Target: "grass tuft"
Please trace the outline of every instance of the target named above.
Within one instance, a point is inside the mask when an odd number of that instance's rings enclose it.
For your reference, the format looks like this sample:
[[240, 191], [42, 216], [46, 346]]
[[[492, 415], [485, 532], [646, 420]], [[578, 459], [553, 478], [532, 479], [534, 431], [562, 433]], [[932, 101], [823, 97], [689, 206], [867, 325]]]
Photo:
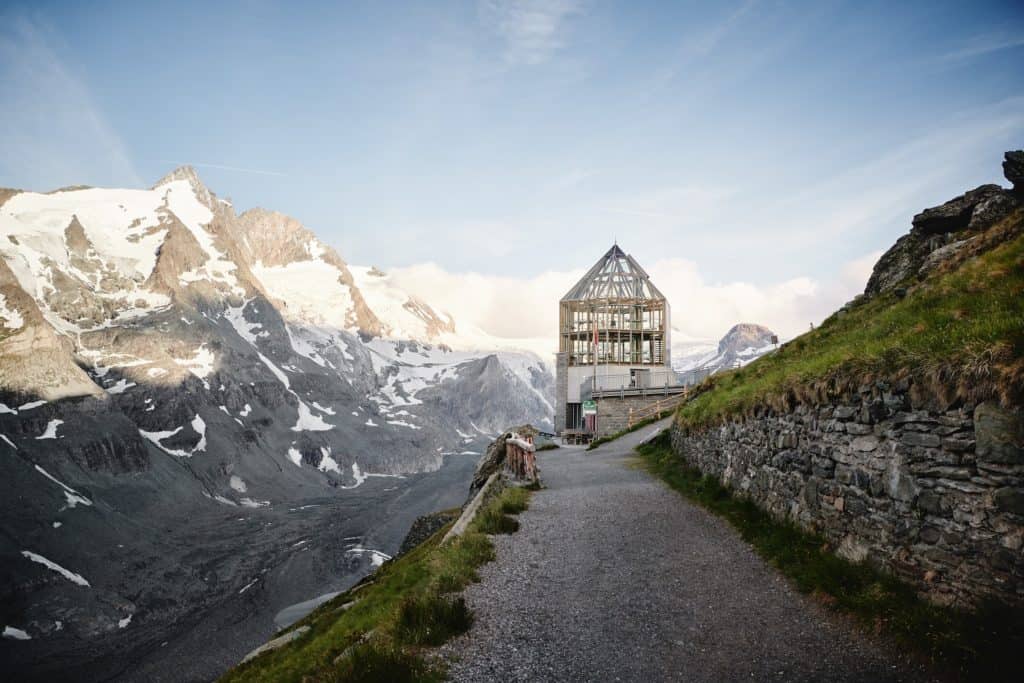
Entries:
[[431, 646], [441, 645], [452, 637], [468, 631], [472, 624], [473, 618], [463, 597], [448, 598], [434, 591], [425, 595], [413, 596], [404, 600], [400, 606], [395, 631], [395, 638], [399, 643], [408, 645]]
[[650, 443], [637, 449], [647, 469], [685, 497], [727, 520], [756, 551], [789, 578], [801, 592], [811, 594], [822, 604], [836, 611], [851, 615], [868, 630], [884, 634], [938, 667], [948, 669], [959, 676], [999, 681], [1013, 676], [1018, 666], [1018, 654], [1024, 646], [1024, 611], [987, 603], [975, 612], [933, 605], [919, 597], [911, 586], [864, 563], [854, 563], [834, 555], [823, 537], [806, 532], [792, 523], [775, 519], [748, 499], [735, 496], [714, 477], [704, 475], [697, 469], [685, 465], [671, 449], [669, 434], [665, 432]]
[[479, 533], [492, 535], [497, 534], [508, 534], [515, 533], [519, 528], [519, 522], [509, 515], [518, 514], [526, 509], [531, 491], [524, 487], [511, 487], [504, 490], [502, 494], [479, 511], [473, 523], [472, 528]]
[[530, 493], [526, 488], [514, 487], [506, 490], [500, 500], [500, 509], [504, 514], [513, 515], [519, 514], [528, 508]]
[[481, 533], [490, 535], [515, 533], [519, 527], [519, 522], [515, 519], [503, 513], [500, 509], [494, 508], [487, 508], [480, 511], [474, 523], [476, 530]]
[[422, 659], [397, 647], [379, 645], [375, 643], [366, 643], [355, 646], [339, 668], [323, 679], [329, 681], [344, 681], [348, 683], [425, 683], [444, 680], [443, 673], [430, 668]]

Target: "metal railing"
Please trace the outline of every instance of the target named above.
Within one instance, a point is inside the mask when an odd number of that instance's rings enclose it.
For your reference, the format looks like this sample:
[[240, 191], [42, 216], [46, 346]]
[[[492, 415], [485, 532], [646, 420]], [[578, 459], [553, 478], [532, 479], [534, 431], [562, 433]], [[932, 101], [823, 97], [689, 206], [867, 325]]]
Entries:
[[586, 400], [590, 398], [597, 392], [625, 391], [631, 393], [636, 390], [653, 391], [683, 386], [679, 376], [674, 370], [666, 368], [652, 368], [633, 373], [597, 374], [586, 378], [580, 385], [580, 392], [581, 400]]

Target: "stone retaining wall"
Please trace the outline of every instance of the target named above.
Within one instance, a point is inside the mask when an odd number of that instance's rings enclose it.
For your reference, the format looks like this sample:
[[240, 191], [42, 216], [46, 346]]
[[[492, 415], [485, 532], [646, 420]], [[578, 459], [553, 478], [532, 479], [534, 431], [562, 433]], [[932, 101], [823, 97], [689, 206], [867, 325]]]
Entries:
[[[613, 435], [629, 427], [629, 420], [630, 410], [639, 411], [646, 409], [658, 402], [672, 397], [672, 394], [652, 393], [646, 396], [626, 396], [622, 397], [612, 396], [597, 399], [597, 423], [596, 436], [601, 437]], [[668, 416], [673, 410], [668, 408], [663, 415]]]
[[919, 586], [932, 599], [943, 604], [970, 604], [987, 595], [1015, 604], [1024, 604], [1024, 417], [1020, 411], [1006, 411], [992, 403], [941, 412], [912, 408], [906, 392], [880, 382], [846, 401], [816, 406], [799, 406], [783, 415], [769, 412], [690, 433], [677, 426], [672, 429], [672, 447], [681, 458], [751, 499], [779, 518], [788, 518], [827, 537], [841, 555], [856, 561], [867, 560]]

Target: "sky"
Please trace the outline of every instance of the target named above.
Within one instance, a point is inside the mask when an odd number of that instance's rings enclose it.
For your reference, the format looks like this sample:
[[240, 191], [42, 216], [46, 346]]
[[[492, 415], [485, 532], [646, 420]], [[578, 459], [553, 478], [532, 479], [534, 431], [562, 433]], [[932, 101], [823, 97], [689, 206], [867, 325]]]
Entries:
[[671, 302], [677, 338], [718, 338], [735, 322], [763, 322], [788, 338], [818, 321], [861, 290], [878, 255], [909, 229], [912, 215], [984, 182], [1002, 182], [1001, 153], [1024, 146], [1024, 4], [1017, 2], [615, 2], [595, 0], [487, 0], [456, 2], [52, 2], [36, 0], [0, 5], [0, 186], [45, 190], [75, 184], [144, 188], [181, 163], [193, 164], [209, 187], [241, 209], [262, 205], [295, 216], [352, 263], [382, 267], [424, 299], [501, 337], [554, 337], [557, 299], [615, 241], [639, 260]]

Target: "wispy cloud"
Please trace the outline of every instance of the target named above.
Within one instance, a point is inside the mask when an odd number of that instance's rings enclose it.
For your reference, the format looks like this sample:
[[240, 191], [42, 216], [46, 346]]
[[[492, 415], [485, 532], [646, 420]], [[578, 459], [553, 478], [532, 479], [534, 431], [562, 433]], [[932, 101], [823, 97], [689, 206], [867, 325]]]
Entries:
[[511, 64], [536, 65], [545, 62], [558, 50], [566, 45], [566, 21], [570, 16], [582, 12], [584, 6], [577, 0], [483, 0], [479, 3], [480, 15], [483, 24], [498, 34], [505, 42], [505, 60]]
[[164, 163], [176, 166], [186, 165], [185, 164], [201, 168], [208, 168], [261, 175], [283, 177], [287, 177], [289, 174], [274, 171], [220, 164], [189, 161], [190, 162], [159, 159], [157, 163]]
[[936, 61], [947, 63], [963, 61], [988, 54], [1001, 51], [1024, 46], [1024, 36], [1017, 36], [1013, 37], [986, 35], [973, 38], [961, 47], [939, 56]]
[[871, 159], [845, 169], [830, 177], [760, 208], [764, 222], [786, 228], [771, 236], [772, 241], [783, 239], [795, 245], [806, 245], [829, 241], [868, 229], [873, 225], [902, 219], [909, 230], [909, 219], [916, 212], [950, 198], [953, 192], [964, 191], [961, 178], [964, 161], [984, 159], [997, 181], [1001, 152], [1017, 142], [1024, 131], [1024, 97], [1016, 96], [983, 106], [954, 113], [919, 135]]
[[4, 101], [0, 111], [0, 126], [4, 132], [4, 150], [0, 158], [0, 183], [40, 189], [79, 183], [102, 185], [139, 186], [143, 184], [125, 145], [97, 105], [87, 85], [59, 56], [61, 40], [43, 24], [20, 14], [0, 14], [0, 81], [3, 85]]

